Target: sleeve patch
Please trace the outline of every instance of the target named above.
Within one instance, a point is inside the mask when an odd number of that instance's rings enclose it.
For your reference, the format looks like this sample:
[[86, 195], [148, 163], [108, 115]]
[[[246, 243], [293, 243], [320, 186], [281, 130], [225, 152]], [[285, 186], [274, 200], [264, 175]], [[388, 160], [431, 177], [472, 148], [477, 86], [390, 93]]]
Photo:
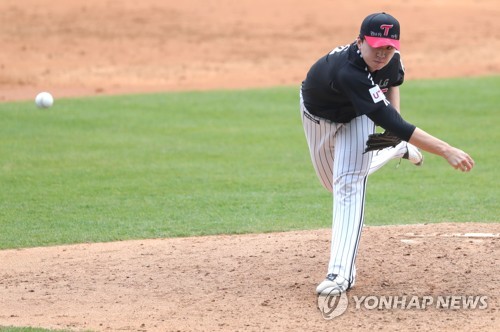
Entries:
[[386, 99], [385, 95], [382, 91], [378, 85], [375, 86], [368, 90], [369, 91], [374, 103], [377, 103], [381, 101], [385, 101]]

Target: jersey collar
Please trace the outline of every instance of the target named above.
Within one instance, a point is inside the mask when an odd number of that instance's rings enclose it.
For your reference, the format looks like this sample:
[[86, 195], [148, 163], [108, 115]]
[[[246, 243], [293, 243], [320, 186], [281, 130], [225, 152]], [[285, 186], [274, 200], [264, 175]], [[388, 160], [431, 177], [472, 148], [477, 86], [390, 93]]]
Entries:
[[356, 42], [353, 42], [349, 48], [349, 57], [348, 55], [349, 62], [358, 67], [364, 70], [368, 70], [367, 65], [363, 58], [359, 49]]

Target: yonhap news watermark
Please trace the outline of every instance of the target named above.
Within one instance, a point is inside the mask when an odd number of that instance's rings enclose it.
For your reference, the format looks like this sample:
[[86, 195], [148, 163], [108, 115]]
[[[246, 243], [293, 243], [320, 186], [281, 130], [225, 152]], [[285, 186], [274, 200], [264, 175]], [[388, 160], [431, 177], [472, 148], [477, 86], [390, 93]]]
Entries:
[[453, 295], [447, 296], [358, 296], [352, 296], [356, 309], [361, 309], [361, 308], [369, 310], [379, 309], [381, 310], [385, 309], [422, 310], [431, 307], [438, 309], [464, 310], [471, 309], [487, 309], [487, 296], [475, 296]]
[[341, 315], [351, 306], [356, 310], [426, 310], [430, 309], [447, 310], [483, 310], [488, 308], [488, 296], [480, 295], [426, 295], [422, 296], [412, 295], [382, 295], [354, 296], [348, 297], [346, 293], [338, 294], [329, 294], [327, 293], [318, 295], [318, 307], [324, 319], [332, 319]]

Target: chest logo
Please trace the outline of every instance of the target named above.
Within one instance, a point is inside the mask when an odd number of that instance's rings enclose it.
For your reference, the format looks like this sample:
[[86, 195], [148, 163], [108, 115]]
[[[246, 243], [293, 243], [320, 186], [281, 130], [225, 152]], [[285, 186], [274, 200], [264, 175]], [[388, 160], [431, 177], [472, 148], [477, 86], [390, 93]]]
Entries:
[[378, 85], [382, 88], [383, 88], [387, 87], [389, 83], [389, 79], [384, 79], [386, 80], [380, 80], [379, 84]]
[[379, 84], [378, 84], [384, 94], [388, 91], [389, 79], [384, 79], [386, 80], [380, 80]]

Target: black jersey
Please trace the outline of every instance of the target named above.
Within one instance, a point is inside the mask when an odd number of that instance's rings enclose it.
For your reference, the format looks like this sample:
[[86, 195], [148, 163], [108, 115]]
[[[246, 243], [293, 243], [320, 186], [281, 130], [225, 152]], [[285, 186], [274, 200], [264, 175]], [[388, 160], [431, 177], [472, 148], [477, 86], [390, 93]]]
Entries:
[[339, 123], [346, 123], [358, 116], [371, 113], [384, 108], [393, 108], [385, 98], [383, 94], [389, 87], [401, 85], [404, 80], [404, 68], [401, 62], [400, 54], [397, 50], [390, 62], [383, 68], [373, 73], [369, 72], [367, 66], [360, 53], [356, 42], [342, 47], [338, 47], [318, 60], [311, 68], [302, 84], [302, 93], [305, 106], [311, 114]]

